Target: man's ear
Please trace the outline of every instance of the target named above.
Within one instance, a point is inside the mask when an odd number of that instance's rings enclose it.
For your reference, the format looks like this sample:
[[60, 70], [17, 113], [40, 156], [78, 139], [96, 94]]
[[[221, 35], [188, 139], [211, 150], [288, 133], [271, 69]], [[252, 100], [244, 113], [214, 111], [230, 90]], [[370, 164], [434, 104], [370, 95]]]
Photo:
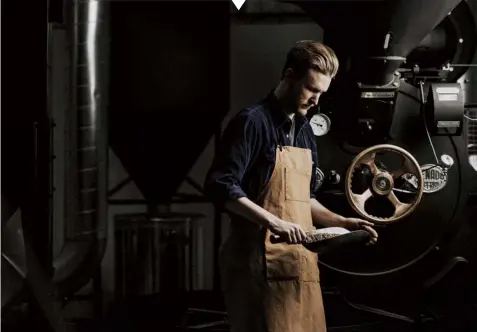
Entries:
[[295, 75], [294, 76], [294, 72], [291, 68], [287, 68], [284, 73], [284, 75], [283, 75], [285, 79], [293, 79]]

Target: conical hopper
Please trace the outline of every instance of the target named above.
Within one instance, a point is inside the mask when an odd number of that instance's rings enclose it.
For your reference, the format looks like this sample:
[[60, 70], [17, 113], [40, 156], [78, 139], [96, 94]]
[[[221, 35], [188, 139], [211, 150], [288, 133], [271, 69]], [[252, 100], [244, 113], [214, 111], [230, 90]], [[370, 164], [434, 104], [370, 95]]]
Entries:
[[229, 110], [229, 22], [228, 18], [229, 2], [208, 7], [202, 3], [164, 2], [112, 2], [111, 80], [110, 109], [110, 145], [150, 205], [154, 205], [171, 198], [214, 134]]
[[339, 0], [331, 1], [322, 0], [316, 1], [286, 1], [300, 7], [324, 29], [327, 43], [340, 54], [349, 56], [351, 72], [355, 79], [363, 84], [378, 85], [386, 84], [391, 82], [394, 71], [400, 67], [406, 57], [446, 16], [454, 8], [459, 4], [460, 0], [385, 0], [363, 1], [343, 1]]

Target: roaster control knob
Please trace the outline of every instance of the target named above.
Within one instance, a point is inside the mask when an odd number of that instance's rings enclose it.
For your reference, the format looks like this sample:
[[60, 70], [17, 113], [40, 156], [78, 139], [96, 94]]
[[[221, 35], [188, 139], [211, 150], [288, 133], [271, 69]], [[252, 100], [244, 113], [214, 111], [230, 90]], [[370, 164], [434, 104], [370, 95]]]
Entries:
[[450, 156], [445, 154], [441, 156], [441, 161], [446, 168], [451, 168], [453, 166], [454, 162], [453, 158]]
[[339, 174], [334, 170], [331, 170], [328, 176], [328, 179], [331, 184], [335, 185], [339, 183], [341, 179]]

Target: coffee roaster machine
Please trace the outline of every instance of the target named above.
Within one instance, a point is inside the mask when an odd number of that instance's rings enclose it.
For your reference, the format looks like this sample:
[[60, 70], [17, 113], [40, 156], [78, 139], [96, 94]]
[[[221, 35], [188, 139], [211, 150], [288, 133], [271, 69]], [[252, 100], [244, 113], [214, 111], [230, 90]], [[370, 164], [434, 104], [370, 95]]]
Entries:
[[[473, 110], [477, 103], [477, 0], [390, 0], [386, 1], [289, 1], [300, 8], [325, 30], [325, 42], [336, 51], [342, 67], [332, 87], [310, 117], [319, 144], [319, 200], [340, 214], [359, 216], [375, 222], [380, 237], [378, 244], [341, 255], [327, 254], [319, 259], [329, 331], [470, 331], [475, 330], [477, 259], [477, 172], [468, 157], [477, 154]], [[54, 124], [50, 113], [32, 107], [30, 114], [2, 114], [2, 134], [16, 139], [21, 149], [2, 144], [3, 154], [11, 156], [2, 167], [2, 259], [2, 324], [10, 321], [25, 303], [29, 303], [35, 318], [45, 318], [45, 325], [61, 332], [67, 328], [60, 311], [90, 279], [98, 281], [98, 269], [106, 247], [107, 204], [144, 204], [149, 213], [117, 216], [115, 224], [117, 253], [135, 253], [136, 270], [165, 272], [161, 258], [173, 255], [181, 264], [190, 253], [190, 233], [200, 215], [170, 213], [172, 204], [191, 202], [209, 204], [202, 196], [175, 195], [187, 172], [213, 136], [220, 134], [220, 125], [228, 110], [228, 58], [229, 4], [218, 2], [211, 6], [201, 6], [200, 2], [189, 3], [185, 12], [182, 2], [113, 3], [89, 0], [65, 2], [65, 7], [50, 11], [49, 24], [62, 24], [68, 33], [70, 62], [67, 138], [68, 161], [64, 247], [57, 258], [51, 256], [51, 219], [53, 189], [51, 140]], [[181, 330], [226, 328], [226, 317], [219, 296], [188, 291], [184, 284], [190, 281], [183, 265], [177, 264], [168, 271], [183, 278], [162, 300], [140, 297], [123, 312], [142, 311], [136, 320], [149, 326], [165, 307], [181, 312], [176, 317], [168, 311], [169, 318], [181, 317], [188, 307], [199, 307], [203, 316], [193, 323], [189, 314], [181, 325]], [[143, 283], [131, 285], [131, 274], [123, 274], [115, 282], [125, 284], [120, 295], [162, 293], [170, 274], [137, 279]], [[108, 143], [131, 177], [108, 192], [106, 184]], [[146, 200], [107, 200], [128, 181], [134, 181]], [[221, 213], [215, 212], [215, 252], [220, 244]], [[20, 206], [22, 213], [22, 224], [11, 224], [10, 217]], [[123, 254], [116, 262], [126, 271], [131, 258]], [[135, 317], [114, 315], [118, 327]], [[27, 49], [11, 61], [26, 60]], [[200, 193], [200, 185], [189, 179], [192, 186]], [[177, 128], [173, 137], [169, 128]], [[102, 293], [98, 285], [94, 293]]]
[[403, 331], [412, 326], [417, 329], [470, 331], [475, 329], [475, 312], [476, 248], [469, 239], [475, 236], [477, 215], [475, 195], [477, 184], [476, 168], [470, 164], [470, 155], [474, 153], [472, 141], [475, 119], [470, 110], [477, 106], [476, 66], [476, 3], [471, 1], [383, 1], [372, 2], [304, 1], [297, 4], [323, 28], [325, 42], [337, 52], [342, 68], [320, 108], [311, 117], [312, 126], [317, 126], [320, 168], [323, 181], [318, 198], [333, 210], [345, 215], [354, 215], [375, 222], [380, 244], [344, 254], [324, 255], [320, 258], [323, 286], [336, 286], [336, 293], [331, 289], [324, 299], [335, 306], [327, 305], [330, 325], [343, 324], [342, 314], [350, 308], [364, 320], [370, 319], [368, 327], [362, 320], [358, 331], [372, 329], [376, 317], [382, 317], [382, 325], [373, 327], [378, 331], [392, 329]]

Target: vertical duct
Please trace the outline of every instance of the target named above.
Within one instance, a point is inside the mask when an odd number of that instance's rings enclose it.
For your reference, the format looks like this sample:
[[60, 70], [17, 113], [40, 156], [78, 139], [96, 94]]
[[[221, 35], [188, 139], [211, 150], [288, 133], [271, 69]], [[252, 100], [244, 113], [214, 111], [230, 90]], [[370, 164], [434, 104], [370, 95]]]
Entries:
[[108, 2], [96, 0], [69, 0], [64, 2], [65, 24], [68, 33], [70, 62], [69, 105], [66, 116], [66, 135], [65, 139], [66, 151], [65, 204], [65, 240], [63, 248], [54, 263], [55, 272], [54, 281], [57, 286], [57, 296], [65, 297], [76, 292], [89, 281], [100, 265], [106, 247], [107, 231], [107, 158], [108, 147], [106, 126], [107, 122], [106, 93], [108, 70], [107, 64], [109, 39], [108, 35]]

